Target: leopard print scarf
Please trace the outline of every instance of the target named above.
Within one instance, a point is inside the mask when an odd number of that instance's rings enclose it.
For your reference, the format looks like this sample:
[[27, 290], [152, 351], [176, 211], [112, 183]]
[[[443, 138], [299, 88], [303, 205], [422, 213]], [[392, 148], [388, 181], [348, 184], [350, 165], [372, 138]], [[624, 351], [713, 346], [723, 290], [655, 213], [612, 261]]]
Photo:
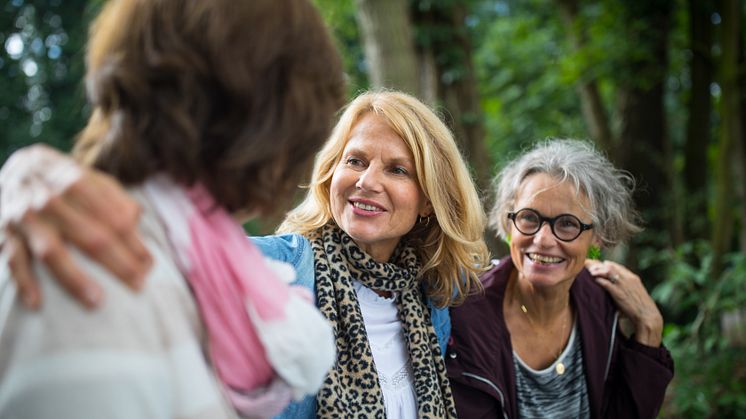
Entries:
[[413, 247], [400, 245], [394, 253], [391, 263], [378, 263], [356, 246], [352, 239], [335, 225], [326, 225], [309, 236], [314, 253], [317, 297], [319, 309], [332, 324], [337, 346], [337, 362], [326, 378], [317, 397], [317, 413], [318, 417], [369, 418], [386, 418], [383, 397], [352, 280], [357, 280], [370, 289], [395, 292], [399, 316], [405, 333], [413, 372], [419, 418], [456, 418], [456, 412], [437, 338], [430, 319], [430, 313], [416, 278], [420, 266]]

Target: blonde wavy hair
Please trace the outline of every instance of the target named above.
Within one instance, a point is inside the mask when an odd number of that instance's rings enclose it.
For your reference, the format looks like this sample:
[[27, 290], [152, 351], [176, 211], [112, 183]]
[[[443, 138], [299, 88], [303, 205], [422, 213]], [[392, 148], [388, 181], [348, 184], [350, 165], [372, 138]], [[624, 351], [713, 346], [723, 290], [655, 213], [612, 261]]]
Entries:
[[339, 162], [354, 125], [369, 111], [384, 119], [403, 140], [413, 154], [419, 186], [433, 206], [433, 214], [428, 222], [418, 222], [406, 236], [410, 240], [414, 240], [423, 265], [418, 278], [426, 284], [425, 290], [437, 306], [458, 305], [470, 293], [480, 288], [478, 276], [489, 264], [489, 253], [483, 239], [486, 218], [473, 181], [449, 129], [433, 111], [414, 97], [400, 92], [381, 91], [363, 93], [353, 100], [344, 110], [329, 139], [316, 157], [312, 177], [306, 197], [295, 209], [290, 210], [277, 232], [291, 232], [306, 235], [333, 221], [330, 200], [330, 187], [333, 173]]

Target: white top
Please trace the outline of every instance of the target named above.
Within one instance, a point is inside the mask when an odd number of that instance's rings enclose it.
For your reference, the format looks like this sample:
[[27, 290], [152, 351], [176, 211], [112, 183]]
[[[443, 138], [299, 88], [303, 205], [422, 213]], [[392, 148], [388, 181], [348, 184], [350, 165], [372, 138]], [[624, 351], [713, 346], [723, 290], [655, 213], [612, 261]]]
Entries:
[[75, 260], [104, 289], [105, 303], [96, 310], [86, 310], [68, 295], [40, 263], [33, 266], [42, 289], [43, 301], [40, 311], [25, 310], [15, 298], [16, 290], [4, 261], [0, 261], [0, 418], [70, 419], [131, 418], [187, 419], [233, 418], [235, 414], [205, 357], [205, 332], [193, 297], [183, 277], [175, 265], [161, 225], [146, 202], [142, 201], [144, 212], [139, 226], [146, 245], [155, 261], [140, 293], [133, 292], [96, 263], [70, 248]]
[[417, 418], [417, 408], [416, 395], [406, 339], [404, 335], [402, 325], [398, 317], [398, 310], [394, 298], [383, 298], [357, 281], [353, 281], [353, 286], [356, 292], [363, 319], [384, 399], [386, 414], [387, 419], [412, 419]]

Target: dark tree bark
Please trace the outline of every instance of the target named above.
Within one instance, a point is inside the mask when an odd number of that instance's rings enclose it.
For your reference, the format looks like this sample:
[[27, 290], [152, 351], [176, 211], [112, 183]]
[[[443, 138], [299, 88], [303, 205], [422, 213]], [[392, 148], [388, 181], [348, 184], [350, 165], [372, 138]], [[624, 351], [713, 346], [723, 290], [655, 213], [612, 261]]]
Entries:
[[[665, 0], [631, 0], [625, 2], [625, 22], [628, 40], [637, 51], [626, 64], [619, 82], [616, 104], [620, 122], [618, 151], [617, 155], [622, 166], [633, 174], [638, 183], [635, 198], [636, 203], [645, 218], [647, 224], [655, 227], [664, 234], [673, 230], [668, 212], [671, 184], [670, 148], [664, 106], [664, 83], [668, 60], [667, 46], [671, 9], [670, 1]], [[656, 247], [661, 242], [670, 243], [670, 237], [657, 237], [658, 241], [645, 242]]]
[[[444, 115], [472, 168], [477, 185], [483, 194], [488, 192], [491, 178], [491, 160], [485, 142], [485, 134], [480, 99], [478, 92], [472, 53], [473, 49], [466, 27], [466, 7], [462, 4], [453, 4], [442, 10], [435, 18], [448, 29], [449, 38], [434, 41], [430, 49], [434, 52], [437, 78], [437, 97], [446, 107], [448, 114]], [[445, 57], [438, 57], [438, 52], [449, 54]]]
[[[596, 79], [586, 76], [579, 81], [576, 87], [580, 100], [583, 117], [588, 129], [589, 134], [596, 144], [613, 158], [615, 157], [614, 140], [606, 110], [601, 97]], [[572, 46], [575, 51], [581, 50], [587, 41], [586, 36], [577, 21], [578, 11], [578, 4], [576, 0], [556, 0], [558, 7]]]
[[710, 86], [713, 80], [713, 71], [711, 54], [712, 40], [712, 24], [710, 20], [714, 7], [711, 0], [688, 0], [690, 22], [689, 45], [692, 56], [690, 64], [691, 82], [691, 91], [688, 104], [689, 115], [687, 125], [685, 150], [684, 183], [686, 192], [685, 219], [686, 237], [691, 238], [706, 238], [709, 231], [708, 218], [702, 215], [707, 214], [707, 193], [708, 175], [706, 158], [710, 137], [712, 104]]
[[712, 235], [713, 259], [713, 273], [715, 277], [722, 269], [722, 256], [730, 250], [730, 244], [733, 238], [733, 205], [735, 201], [733, 197], [733, 164], [735, 160], [734, 156], [741, 139], [743, 130], [741, 118], [741, 95], [739, 91], [740, 21], [741, 12], [739, 0], [723, 0], [721, 39], [722, 52], [721, 65], [721, 85], [722, 89], [721, 106], [722, 125], [718, 156], [715, 171], [715, 192], [713, 230]]

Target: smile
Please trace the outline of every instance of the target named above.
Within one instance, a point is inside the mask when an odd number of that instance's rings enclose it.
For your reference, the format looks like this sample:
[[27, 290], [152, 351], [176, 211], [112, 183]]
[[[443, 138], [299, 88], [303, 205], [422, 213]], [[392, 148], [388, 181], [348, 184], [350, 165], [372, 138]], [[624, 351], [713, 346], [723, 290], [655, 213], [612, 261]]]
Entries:
[[559, 257], [548, 256], [532, 253], [526, 253], [527, 257], [532, 261], [536, 263], [545, 264], [550, 264], [559, 263], [565, 260]]
[[383, 211], [383, 209], [373, 205], [367, 204], [360, 202], [352, 202], [352, 205], [356, 208], [361, 209], [367, 211]]

